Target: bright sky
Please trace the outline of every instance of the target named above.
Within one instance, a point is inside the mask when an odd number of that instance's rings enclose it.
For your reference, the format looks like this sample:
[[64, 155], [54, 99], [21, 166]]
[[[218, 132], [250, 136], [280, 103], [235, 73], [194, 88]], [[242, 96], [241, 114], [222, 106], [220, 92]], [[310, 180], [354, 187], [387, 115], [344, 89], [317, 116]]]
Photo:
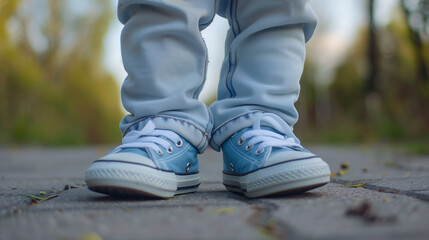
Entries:
[[[321, 71], [320, 82], [326, 81], [335, 66], [345, 54], [347, 49], [353, 42], [359, 29], [362, 25], [367, 23], [367, 1], [345, 0], [313, 0], [312, 3], [314, 9], [319, 18], [318, 27], [312, 39], [307, 46], [308, 50], [308, 57], [312, 57], [318, 64], [323, 64], [325, 71]], [[209, 50], [209, 65], [206, 84], [204, 89], [201, 94], [200, 99], [204, 100], [209, 98], [217, 88], [217, 81], [224, 52], [223, 48], [224, 44], [224, 40], [228, 26], [226, 20], [217, 16], [213, 22], [207, 29], [202, 32]], [[122, 26], [118, 21], [114, 21], [107, 35], [105, 45], [105, 63], [117, 80], [120, 85], [126, 76], [122, 64], [120, 49], [120, 34]], [[393, 10], [398, 4], [398, 0], [378, 0], [377, 3], [375, 16], [378, 24], [383, 25], [388, 23], [392, 16]], [[117, 1], [112, 1], [115, 6]]]

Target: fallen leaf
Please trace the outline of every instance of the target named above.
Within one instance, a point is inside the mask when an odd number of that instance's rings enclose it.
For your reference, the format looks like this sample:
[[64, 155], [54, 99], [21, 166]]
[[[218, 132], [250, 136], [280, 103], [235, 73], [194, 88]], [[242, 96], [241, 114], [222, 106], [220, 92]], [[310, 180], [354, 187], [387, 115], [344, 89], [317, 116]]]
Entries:
[[385, 202], [390, 202], [390, 199], [388, 197], [384, 197], [383, 200]]
[[370, 170], [368, 168], [364, 168], [363, 167], [362, 172], [366, 173]]
[[370, 202], [366, 201], [363, 202], [363, 203], [355, 207], [351, 207], [347, 209], [346, 214], [346, 215], [357, 216], [363, 216], [371, 209], [372, 205]]
[[377, 190], [377, 191], [382, 192], [390, 193], [394, 193], [394, 191], [383, 189], [385, 188], [380, 188], [378, 189]]
[[46, 192], [45, 191], [41, 191], [40, 190], [39, 195], [46, 195]]
[[330, 175], [331, 179], [333, 177], [335, 177], [335, 173], [332, 172]]
[[341, 169], [345, 170], [349, 169], [349, 164], [346, 162], [342, 162], [340, 165]]
[[233, 207], [229, 207], [231, 208], [224, 208], [210, 211], [212, 212], [210, 213], [219, 214], [230, 214], [234, 212], [235, 210], [235, 208]]
[[348, 173], [344, 170], [339, 170], [337, 173], [338, 176], [343, 176], [347, 174]]
[[102, 239], [97, 233], [91, 232], [90, 233], [86, 233], [82, 235], [79, 239], [80, 240], [102, 240]]
[[31, 198], [30, 201], [30, 205], [38, 204], [40, 202], [34, 198]]
[[372, 205], [369, 201], [365, 201], [359, 205], [355, 207], [349, 207], [346, 211], [346, 215], [351, 216], [353, 216], [361, 218], [366, 222], [370, 223], [381, 222], [391, 222], [389, 223], [396, 221], [396, 216], [392, 215], [388, 216], [383, 216], [379, 215], [373, 211]]
[[346, 186], [354, 188], [358, 188], [363, 187], [367, 184], [365, 183], [360, 183], [358, 184], [344, 184], [342, 185]]
[[276, 220], [272, 218], [271, 218], [263, 225], [255, 229], [259, 235], [263, 238], [275, 238], [277, 230], [276, 231], [277, 225]]
[[43, 199], [43, 197], [41, 197], [33, 195], [27, 195], [25, 196], [32, 198], [30, 199], [34, 199], [38, 201], [42, 201]]
[[25, 195], [30, 198], [30, 204], [35, 204], [40, 203], [47, 200], [54, 198], [58, 196], [58, 194], [54, 193], [54, 194], [44, 197], [42, 197], [34, 195]]

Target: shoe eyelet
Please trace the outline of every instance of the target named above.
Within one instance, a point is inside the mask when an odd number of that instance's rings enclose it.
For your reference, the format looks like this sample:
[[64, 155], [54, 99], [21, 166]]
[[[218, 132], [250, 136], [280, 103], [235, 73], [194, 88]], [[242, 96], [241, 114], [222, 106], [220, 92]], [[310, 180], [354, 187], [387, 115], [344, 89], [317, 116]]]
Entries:
[[174, 150], [172, 146], [170, 146], [167, 150], [166, 149], [167, 153], [172, 154]]
[[252, 146], [246, 145], [245, 150], [248, 151], [252, 149], [254, 147]]
[[237, 142], [237, 143], [240, 147], [244, 142], [241, 138], [242, 137], [240, 137]]
[[155, 152], [160, 156], [161, 156], [163, 155], [163, 151], [162, 150], [159, 150]]
[[233, 173], [235, 171], [234, 166], [231, 162], [230, 164], [230, 168]]
[[175, 142], [175, 146], [180, 148], [181, 147], [183, 146], [183, 142], [180, 138], [178, 142]]
[[188, 173], [191, 167], [191, 163], [189, 161], [186, 166], [186, 173]]
[[234, 133], [234, 134], [230, 136], [230, 138], [234, 138], [237, 134], [237, 132]]
[[257, 156], [261, 155], [264, 151], [264, 149], [260, 150], [255, 151], [255, 155]]

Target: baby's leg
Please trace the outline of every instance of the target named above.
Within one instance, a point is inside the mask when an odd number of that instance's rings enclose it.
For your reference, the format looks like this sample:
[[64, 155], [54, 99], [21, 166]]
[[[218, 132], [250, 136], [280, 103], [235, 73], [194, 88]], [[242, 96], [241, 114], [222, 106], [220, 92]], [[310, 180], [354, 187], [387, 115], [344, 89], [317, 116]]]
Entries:
[[229, 0], [222, 0], [220, 6], [220, 15], [224, 14], [228, 19], [230, 26], [226, 42], [225, 58], [223, 63], [218, 92], [218, 101], [211, 106], [211, 110], [214, 116], [214, 127], [218, 130], [232, 119], [247, 114], [249, 118], [244, 118], [232, 128], [214, 132], [212, 145], [216, 148], [231, 134], [241, 128], [250, 126], [255, 118], [253, 111], [262, 111], [274, 113], [279, 116], [291, 126], [296, 122], [298, 116], [294, 104], [298, 97], [300, 87], [299, 82], [303, 69], [305, 57], [305, 44], [312, 35], [316, 25], [316, 17], [311, 8], [308, 1], [302, 0]]
[[[207, 129], [210, 128], [208, 111], [205, 105], [198, 100], [198, 95], [202, 89], [205, 78], [207, 62], [207, 50], [200, 33], [213, 19], [215, 12], [215, 0], [210, 0], [120, 0], [118, 7], [119, 20], [125, 25], [121, 37], [121, 48], [124, 67], [128, 74], [122, 86], [122, 104], [130, 114], [123, 118], [121, 125], [122, 133], [135, 122], [145, 118], [154, 118], [155, 123], [158, 127], [175, 131], [188, 140], [200, 150], [207, 144]], [[159, 116], [170, 116], [169, 121], [160, 120]]]
[[316, 23], [316, 18], [308, 2], [303, 0], [232, 0], [221, 2], [220, 14], [225, 14], [231, 24], [226, 43], [226, 55], [222, 69], [217, 101], [211, 107], [215, 123], [211, 144], [216, 149], [221, 148], [223, 153], [223, 182], [228, 190], [242, 193], [249, 197], [260, 197], [274, 194], [306, 191], [323, 185], [329, 182], [330, 172], [328, 165], [319, 157], [302, 147], [292, 128], [298, 117], [294, 104], [299, 94], [299, 82], [303, 69], [305, 57], [305, 43], [312, 36]]
[[199, 185], [199, 165], [197, 153], [203, 151], [207, 144], [211, 127], [210, 115], [205, 105], [197, 100], [204, 82], [207, 62], [207, 50], [199, 32], [211, 22], [215, 11], [215, 0], [120, 0], [118, 7], [119, 20], [125, 25], [121, 37], [123, 63], [128, 75], [122, 87], [122, 101], [125, 108], [131, 113], [122, 119], [121, 128], [124, 135], [121, 145], [105, 156], [95, 161], [86, 172], [85, 179], [90, 190], [111, 195], [127, 196], [142, 195], [168, 198], [178, 194], [195, 192]]

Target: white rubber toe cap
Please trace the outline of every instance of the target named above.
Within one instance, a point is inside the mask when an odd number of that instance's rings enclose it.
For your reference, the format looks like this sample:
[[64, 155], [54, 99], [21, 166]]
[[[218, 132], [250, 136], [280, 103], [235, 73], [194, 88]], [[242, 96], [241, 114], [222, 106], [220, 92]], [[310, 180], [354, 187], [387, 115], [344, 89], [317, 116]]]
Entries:
[[274, 155], [267, 158], [264, 164], [264, 167], [287, 161], [312, 158], [317, 158], [317, 156], [312, 153], [308, 152], [294, 151], [284, 151], [283, 152], [279, 152], [279, 153]]
[[109, 154], [97, 160], [108, 161], [124, 161], [132, 163], [143, 164], [152, 167], [156, 168], [156, 166], [153, 161], [146, 157], [138, 154], [127, 152], [118, 152], [120, 153], [115, 153]]

